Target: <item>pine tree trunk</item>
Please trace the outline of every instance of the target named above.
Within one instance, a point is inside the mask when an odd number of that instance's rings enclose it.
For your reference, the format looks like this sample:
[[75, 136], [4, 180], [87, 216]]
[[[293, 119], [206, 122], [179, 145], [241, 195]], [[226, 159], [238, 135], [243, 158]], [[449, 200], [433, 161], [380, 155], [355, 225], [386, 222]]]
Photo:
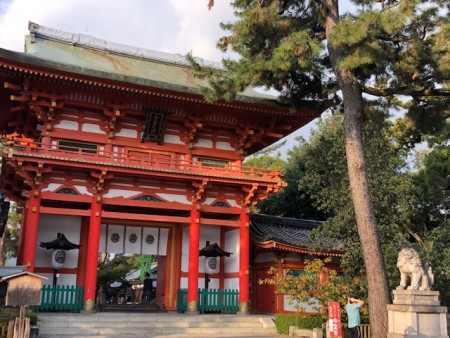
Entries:
[[323, 0], [324, 11], [326, 22], [326, 33], [331, 64], [340, 86], [344, 103], [344, 131], [349, 178], [352, 197], [360, 241], [362, 247], [368, 282], [368, 293], [369, 317], [373, 337], [387, 337], [388, 326], [387, 305], [390, 301], [386, 270], [381, 249], [378, 231], [372, 201], [370, 196], [362, 138], [363, 97], [360, 87], [352, 73], [339, 70], [339, 64], [343, 56], [343, 48], [331, 46], [329, 38], [339, 18], [338, 0]]

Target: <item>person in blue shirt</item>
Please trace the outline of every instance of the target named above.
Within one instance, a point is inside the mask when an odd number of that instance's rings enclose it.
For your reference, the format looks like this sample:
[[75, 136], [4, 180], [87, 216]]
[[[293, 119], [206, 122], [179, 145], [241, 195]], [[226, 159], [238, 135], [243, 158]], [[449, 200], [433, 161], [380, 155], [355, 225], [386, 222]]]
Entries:
[[345, 308], [346, 308], [348, 319], [348, 327], [350, 331], [351, 335], [352, 338], [359, 338], [361, 337], [360, 328], [361, 321], [360, 310], [363, 305], [364, 305], [364, 301], [361, 300], [356, 298], [350, 297], [349, 297]]

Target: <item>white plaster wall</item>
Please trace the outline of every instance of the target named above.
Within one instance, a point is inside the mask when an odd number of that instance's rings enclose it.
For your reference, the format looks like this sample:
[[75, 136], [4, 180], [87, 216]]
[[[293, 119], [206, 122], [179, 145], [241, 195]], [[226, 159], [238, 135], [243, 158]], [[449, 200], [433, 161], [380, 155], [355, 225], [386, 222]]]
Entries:
[[74, 189], [75, 187], [81, 194], [90, 196], [94, 195], [92, 193], [88, 191], [86, 186], [74, 185]]
[[[219, 279], [215, 278], [210, 278], [210, 281], [208, 285], [208, 289], [219, 289]], [[198, 288], [200, 289], [204, 289], [205, 287], [205, 279], [203, 278], [199, 278], [198, 284]]]
[[189, 232], [189, 227], [185, 227], [182, 231], [182, 238], [181, 267], [181, 271], [184, 272], [188, 272], [188, 265], [189, 259], [188, 261], [189, 253], [189, 237], [190, 239]]
[[164, 143], [178, 144], [183, 145], [184, 145], [184, 143], [180, 138], [178, 135], [166, 135], [168, 134], [164, 135]]
[[255, 262], [271, 262], [275, 261], [275, 255], [271, 252], [267, 253], [258, 254], [256, 258], [255, 257]]
[[143, 192], [140, 191], [132, 190], [114, 189], [110, 189], [107, 194], [104, 194], [103, 197], [106, 198], [111, 198], [120, 197], [127, 198], [137, 195]]
[[188, 199], [186, 195], [177, 195], [173, 194], [157, 193], [159, 194], [155, 194], [155, 195], [160, 197], [165, 200], [171, 202], [177, 202], [185, 204], [189, 204], [191, 203]]
[[181, 277], [180, 280], [180, 288], [183, 289], [187, 289], [188, 287], [188, 281], [187, 277]]
[[100, 129], [100, 126], [96, 124], [84, 123], [82, 125], [82, 131], [86, 132], [102, 134], [106, 134], [106, 132]]
[[60, 123], [54, 125], [55, 128], [58, 128], [70, 130], [78, 130], [78, 122], [65, 120], [61, 120]]
[[[59, 274], [59, 276], [57, 279], [57, 285], [62, 285], [75, 286], [76, 284], [76, 274]], [[49, 273], [39, 273], [39, 275], [42, 275], [48, 278], [47, 280], [43, 280], [42, 284], [45, 285], [52, 285], [53, 283], [53, 274]]]
[[222, 150], [234, 150], [234, 148], [232, 148], [229, 142], [223, 142], [219, 141], [217, 142], [216, 143], [216, 148]]
[[[216, 226], [207, 226], [201, 225], [200, 228], [199, 250], [206, 246], [206, 241], [208, 241], [212, 244], [217, 243], [220, 245], [220, 227]], [[189, 232], [189, 227], [183, 228], [182, 237], [182, 242], [181, 265], [181, 272], [188, 272], [189, 258], [189, 241], [190, 237]], [[199, 272], [204, 273], [205, 257], [199, 257]]]
[[64, 185], [61, 184], [51, 183], [45, 188], [41, 190], [44, 192], [47, 191], [53, 192], [57, 190]]
[[138, 135], [137, 130], [122, 128], [119, 132], [115, 134], [115, 136], [119, 136], [133, 138], [137, 138]]
[[225, 233], [225, 246], [224, 250], [232, 253], [229, 257], [225, 257], [225, 272], [230, 273], [239, 272], [239, 234], [240, 232], [238, 228], [237, 230], [230, 231]]
[[213, 144], [212, 140], [206, 139], [202, 139], [200, 138], [195, 144], [196, 147], [213, 148]]
[[[199, 250], [205, 247], [206, 245], [206, 241], [209, 241], [210, 245], [211, 244], [217, 243], [220, 247], [220, 227], [216, 226], [206, 226], [202, 225], [201, 224], [200, 229]], [[204, 274], [205, 270], [205, 257], [201, 256], [203, 257], [199, 257], [199, 272]]]
[[[39, 218], [39, 228], [36, 246], [35, 267], [51, 267], [51, 260], [52, 250], [48, 250], [39, 246], [41, 242], [48, 242], [57, 238], [57, 233], [59, 232], [64, 234], [68, 240], [75, 244], [79, 244], [80, 238], [81, 220], [81, 216], [71, 216], [55, 215], [41, 214]], [[78, 263], [78, 256], [79, 250], [76, 249], [67, 251], [66, 260], [63, 268], [76, 268]]]
[[224, 281], [224, 288], [227, 289], [239, 289], [239, 278], [226, 278]]
[[240, 205], [235, 201], [237, 200], [231, 199], [226, 199], [226, 201], [230, 206], [235, 207], [239, 207]]

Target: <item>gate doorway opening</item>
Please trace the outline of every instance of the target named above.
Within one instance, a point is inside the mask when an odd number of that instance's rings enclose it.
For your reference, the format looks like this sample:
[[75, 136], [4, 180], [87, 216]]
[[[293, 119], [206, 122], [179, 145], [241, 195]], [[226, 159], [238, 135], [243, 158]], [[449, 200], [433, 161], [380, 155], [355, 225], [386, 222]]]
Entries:
[[101, 310], [115, 311], [124, 311], [124, 307], [131, 311], [135, 308], [142, 310], [144, 305], [149, 309], [157, 310], [165, 307], [166, 257], [169, 228], [131, 226], [114, 224], [102, 224], [99, 248], [99, 258], [97, 280], [98, 293], [97, 302]]

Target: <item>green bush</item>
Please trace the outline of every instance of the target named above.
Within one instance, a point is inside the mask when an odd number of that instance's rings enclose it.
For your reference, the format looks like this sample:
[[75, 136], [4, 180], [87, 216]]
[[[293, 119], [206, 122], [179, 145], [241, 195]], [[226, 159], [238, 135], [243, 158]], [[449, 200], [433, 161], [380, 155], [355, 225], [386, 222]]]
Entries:
[[275, 319], [275, 323], [278, 334], [289, 334], [289, 326], [296, 326], [301, 329], [305, 329], [322, 328], [322, 315], [310, 315], [288, 314], [276, 314]]
[[[17, 309], [13, 309], [10, 311], [0, 309], [0, 320], [10, 320], [8, 319], [19, 317], [19, 310]], [[38, 317], [36, 313], [31, 310], [27, 309], [25, 313], [25, 317], [30, 318], [30, 325], [37, 325]]]

